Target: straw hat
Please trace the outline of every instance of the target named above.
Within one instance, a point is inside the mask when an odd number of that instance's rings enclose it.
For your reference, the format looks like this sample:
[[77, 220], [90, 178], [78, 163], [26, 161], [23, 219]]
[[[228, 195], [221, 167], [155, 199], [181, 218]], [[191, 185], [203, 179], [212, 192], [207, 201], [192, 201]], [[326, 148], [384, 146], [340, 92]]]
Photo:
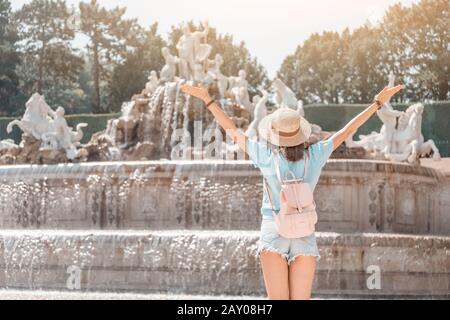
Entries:
[[284, 147], [294, 147], [307, 142], [311, 135], [312, 129], [311, 124], [296, 111], [290, 108], [282, 108], [284, 107], [278, 109], [278, 110], [262, 119], [259, 125], [258, 130], [261, 138], [262, 138], [274, 145]]

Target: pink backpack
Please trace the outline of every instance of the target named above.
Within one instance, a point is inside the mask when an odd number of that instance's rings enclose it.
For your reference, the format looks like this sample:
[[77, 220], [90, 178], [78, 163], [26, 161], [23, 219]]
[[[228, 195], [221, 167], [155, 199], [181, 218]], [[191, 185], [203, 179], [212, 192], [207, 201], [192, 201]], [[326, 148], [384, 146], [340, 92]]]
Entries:
[[[305, 161], [304, 174], [302, 179], [296, 179], [292, 171], [288, 172], [284, 180], [281, 177], [280, 169], [278, 161], [278, 155], [274, 155], [276, 159], [275, 163], [278, 179], [281, 185], [280, 200], [280, 210], [278, 214], [275, 211], [268, 186], [265, 180], [265, 186], [272, 208], [273, 214], [276, 224], [278, 233], [283, 237], [289, 239], [293, 239], [311, 236], [315, 231], [315, 226], [318, 220], [313, 194], [310, 185], [303, 180], [306, 176], [309, 156], [307, 151]], [[294, 179], [287, 180], [289, 175]]]

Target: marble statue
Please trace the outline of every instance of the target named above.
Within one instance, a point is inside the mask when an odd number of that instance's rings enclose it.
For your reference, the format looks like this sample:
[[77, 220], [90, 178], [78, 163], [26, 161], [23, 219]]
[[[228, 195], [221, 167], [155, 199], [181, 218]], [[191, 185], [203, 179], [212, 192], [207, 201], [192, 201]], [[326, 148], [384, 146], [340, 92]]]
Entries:
[[212, 79], [209, 81], [213, 80], [217, 80], [217, 83], [220, 95], [222, 99], [225, 98], [229, 80], [226, 76], [222, 74], [221, 69], [222, 64], [223, 65], [224, 61], [222, 55], [218, 54], [217, 53], [214, 60], [209, 60], [209, 65], [208, 76]]
[[72, 128], [69, 127], [65, 118], [65, 109], [61, 107], [58, 107], [55, 113], [55, 118], [51, 122], [51, 131], [50, 131], [42, 135], [43, 147], [45, 149], [51, 149], [56, 150], [63, 149], [66, 151], [66, 155], [68, 159], [72, 160], [76, 158], [78, 154], [76, 146], [78, 146], [83, 137], [83, 133], [82, 129], [88, 125], [86, 123], [82, 123], [77, 126], [77, 131], [72, 131]]
[[212, 46], [206, 43], [207, 37], [209, 33], [209, 26], [207, 21], [203, 22], [204, 30], [202, 31], [197, 31], [193, 33], [194, 43], [194, 47], [195, 61], [196, 63], [205, 64], [207, 61], [210, 55], [212, 50]]
[[169, 48], [165, 47], [164, 46], [161, 50], [163, 56], [165, 60], [165, 65], [161, 71], [160, 75], [160, 79], [162, 83], [170, 82], [174, 81], [176, 73], [176, 65], [180, 62], [178, 58], [172, 55], [171, 54]]
[[267, 103], [269, 96], [268, 92], [264, 90], [261, 90], [263, 96], [261, 97], [257, 95], [253, 98], [253, 102], [255, 106], [254, 109], [254, 118], [252, 122], [250, 123], [249, 127], [245, 133], [249, 138], [251, 138], [257, 135], [257, 132], [260, 121], [267, 115]]
[[[433, 159], [437, 161], [441, 159], [440, 153], [433, 140], [425, 141], [424, 137], [421, 130], [422, 126], [422, 118], [424, 107], [420, 102], [409, 107], [406, 112], [396, 113], [394, 109], [390, 109], [390, 105], [385, 105], [382, 109], [386, 108], [385, 112], [378, 112], [379, 117], [384, 123], [379, 133], [373, 132], [368, 135], [360, 135], [360, 141], [354, 141], [352, 136], [346, 142], [347, 147], [362, 147], [374, 155], [380, 155], [389, 160], [400, 162], [408, 162], [415, 165], [421, 157], [425, 157], [433, 154]], [[397, 116], [394, 127], [391, 118], [385, 116], [386, 113], [390, 113]]]
[[45, 101], [44, 97], [37, 93], [34, 93], [27, 102], [25, 112], [21, 120], [15, 120], [9, 123], [7, 127], [7, 133], [10, 134], [14, 126], [18, 126], [23, 132], [39, 140], [42, 140], [42, 135], [50, 130], [51, 126], [51, 119], [56, 116], [53, 110], [48, 105]]
[[157, 72], [153, 70], [148, 78], [149, 81], [147, 82], [144, 90], [142, 93], [147, 96], [151, 96], [155, 91], [159, 84], [159, 80], [158, 77]]
[[[345, 144], [349, 147], [362, 147], [374, 155], [380, 155], [391, 161], [406, 162], [413, 164], [417, 163], [421, 157], [425, 157], [433, 154], [433, 160], [441, 160], [440, 153], [433, 140], [425, 141], [421, 130], [424, 105], [420, 103], [410, 106], [405, 113], [394, 109], [388, 100], [377, 113], [378, 116], [383, 123], [380, 132], [373, 132], [368, 135], [359, 135], [360, 141], [353, 141], [353, 136], [349, 137]], [[389, 76], [389, 87], [395, 85], [395, 77], [392, 71]]]
[[305, 111], [303, 105], [304, 107], [304, 104], [302, 100], [298, 100], [298, 103], [297, 110], [302, 117], [305, 117]]
[[7, 149], [16, 148], [20, 147], [14, 142], [15, 141], [11, 139], [8, 139], [0, 141], [0, 149]]
[[[211, 45], [201, 42], [207, 38], [209, 31], [209, 26], [207, 22], [205, 22], [203, 31], [192, 32], [187, 24], [183, 28], [183, 34], [180, 38], [176, 46], [179, 54], [180, 74], [181, 78], [188, 80], [194, 80], [195, 76], [199, 76], [206, 72], [207, 61], [212, 49]], [[202, 72], [199, 72], [199, 64], [202, 68]]]
[[200, 63], [196, 62], [194, 65], [193, 75], [192, 79], [196, 82], [202, 82], [205, 80], [206, 76], [205, 70], [203, 65]]
[[418, 103], [409, 107], [406, 111], [404, 115], [400, 117], [399, 122], [398, 129], [395, 130], [392, 140], [390, 152], [384, 152], [385, 156], [389, 159], [402, 162], [407, 161], [410, 163], [416, 163], [419, 158], [433, 154], [433, 159], [437, 161], [441, 159], [440, 153], [433, 140], [425, 141], [424, 137], [421, 130], [424, 107], [423, 103]]
[[245, 70], [240, 70], [238, 77], [228, 77], [229, 83], [229, 88], [231, 95], [235, 102], [243, 107], [248, 111], [252, 113], [253, 111], [253, 106], [250, 100], [248, 89], [248, 82], [246, 79], [247, 75]]
[[42, 149], [61, 150], [65, 150], [67, 158], [73, 160], [78, 156], [77, 147], [84, 136], [82, 129], [88, 125], [85, 123], [78, 124], [76, 132], [71, 129], [64, 118], [65, 112], [64, 108], [58, 107], [55, 113], [46, 102], [43, 96], [35, 92], [26, 104], [26, 110], [22, 120], [15, 120], [8, 124], [6, 132], [11, 133], [12, 129], [16, 125], [26, 134], [41, 142]]
[[[353, 141], [353, 136], [349, 137], [346, 142], [347, 147], [364, 147], [369, 152], [373, 154], [379, 154], [383, 155], [390, 154], [395, 131], [398, 121], [405, 113], [394, 109], [388, 100], [377, 113], [378, 116], [383, 123], [380, 133], [373, 132], [369, 135], [360, 135], [360, 141], [357, 142]], [[395, 77], [392, 71], [389, 76], [389, 86], [393, 86], [395, 83]]]
[[303, 105], [303, 101], [298, 101], [295, 94], [281, 79], [277, 78], [272, 85], [275, 90], [276, 96], [276, 102], [279, 107], [288, 107], [298, 111], [303, 116], [305, 116]]
[[194, 45], [194, 40], [192, 34], [188, 25], [185, 25], [182, 30], [183, 30], [183, 34], [180, 38], [176, 46], [179, 54], [179, 61], [180, 77], [187, 80], [190, 80], [193, 73], [194, 66], [195, 62]]
[[[397, 126], [397, 122], [399, 118], [405, 115], [405, 113], [400, 111], [395, 110], [392, 106], [389, 99], [377, 113], [378, 116], [385, 126], [384, 133], [382, 136], [382, 142], [384, 146], [382, 153], [387, 154], [391, 153], [391, 145], [392, 145], [391, 141], [393, 140], [396, 126]], [[391, 71], [389, 78], [389, 82], [388, 86], [392, 88], [395, 84], [395, 74]]]

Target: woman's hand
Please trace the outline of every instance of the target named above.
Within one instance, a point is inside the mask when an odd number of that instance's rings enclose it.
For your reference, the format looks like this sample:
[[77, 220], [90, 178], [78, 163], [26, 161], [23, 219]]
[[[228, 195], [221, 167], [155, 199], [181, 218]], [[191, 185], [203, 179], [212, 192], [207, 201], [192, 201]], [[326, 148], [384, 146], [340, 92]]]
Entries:
[[206, 89], [202, 87], [196, 87], [189, 85], [186, 84], [181, 87], [181, 90], [185, 93], [195, 97], [201, 99], [203, 102], [208, 103], [212, 100], [213, 100]]
[[387, 87], [382, 90], [376, 97], [375, 99], [381, 103], [382, 105], [391, 100], [392, 97], [397, 93], [403, 89], [403, 85], [398, 85], [400, 86], [391, 87]]

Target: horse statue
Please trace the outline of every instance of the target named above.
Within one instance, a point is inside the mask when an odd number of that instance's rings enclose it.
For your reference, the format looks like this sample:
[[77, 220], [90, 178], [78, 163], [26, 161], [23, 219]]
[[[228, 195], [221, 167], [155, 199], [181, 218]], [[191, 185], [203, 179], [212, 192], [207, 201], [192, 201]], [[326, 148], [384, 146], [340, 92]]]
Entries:
[[406, 111], [404, 115], [399, 118], [399, 125], [392, 138], [392, 146], [391, 152], [384, 154], [390, 159], [396, 161], [407, 161], [410, 163], [416, 163], [419, 158], [432, 155], [434, 160], [439, 161], [441, 158], [439, 151], [433, 140], [425, 141], [422, 131], [421, 132], [424, 107], [423, 103], [418, 103], [409, 107]]
[[394, 110], [390, 104], [386, 104], [377, 114], [384, 124], [379, 133], [373, 132], [369, 135], [360, 135], [360, 141], [353, 141], [353, 137], [349, 137], [345, 144], [349, 147], [363, 147], [369, 152], [375, 155], [382, 155], [388, 160], [400, 162], [407, 162], [413, 164], [417, 164], [420, 158], [432, 155], [433, 159], [437, 161], [441, 159], [440, 153], [433, 140], [425, 141], [424, 137], [421, 130], [423, 117], [424, 105], [420, 102], [409, 107], [405, 112], [401, 112]]
[[69, 127], [65, 119], [65, 111], [63, 107], [58, 107], [56, 112], [51, 109], [42, 95], [35, 93], [31, 97], [26, 104], [26, 109], [24, 115], [21, 120], [15, 120], [9, 123], [7, 127], [8, 134], [12, 132], [13, 127], [17, 125], [24, 133], [32, 136], [36, 139], [41, 141], [41, 148], [56, 150], [64, 149], [68, 158], [72, 160], [78, 156], [76, 148], [80, 143], [83, 138], [83, 128], [87, 127], [87, 123], [82, 123], [78, 124], [75, 132]]
[[21, 120], [15, 120], [9, 123], [7, 127], [7, 133], [10, 134], [16, 125], [25, 133], [30, 135], [39, 140], [41, 140], [43, 135], [51, 129], [51, 120], [56, 116], [54, 112], [48, 105], [45, 101], [44, 97], [37, 93], [34, 93], [26, 103], [26, 109], [24, 114]]
[[297, 99], [295, 94], [281, 79], [277, 78], [273, 83], [272, 86], [275, 90], [276, 94], [276, 102], [279, 107], [287, 107], [298, 111], [300, 115], [304, 117], [305, 113], [303, 107], [303, 101]]

